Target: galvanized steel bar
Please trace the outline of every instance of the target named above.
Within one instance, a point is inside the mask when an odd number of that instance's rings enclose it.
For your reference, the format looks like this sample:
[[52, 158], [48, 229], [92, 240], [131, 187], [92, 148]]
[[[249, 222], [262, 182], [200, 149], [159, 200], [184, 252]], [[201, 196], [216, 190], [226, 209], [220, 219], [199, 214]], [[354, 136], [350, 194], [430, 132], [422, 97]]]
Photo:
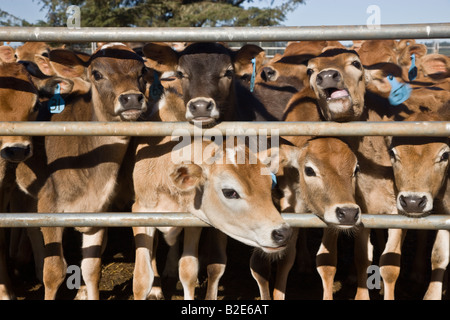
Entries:
[[83, 136], [88, 135], [107, 136], [198, 136], [207, 134], [214, 135], [245, 135], [250, 136], [267, 134], [268, 135], [291, 136], [302, 135], [325, 136], [383, 136], [387, 135], [402, 136], [450, 136], [450, 122], [432, 121], [416, 122], [350, 122], [346, 123], [326, 122], [277, 122], [223, 122], [210, 129], [204, 129], [185, 122], [0, 122], [0, 136]]
[[121, 41], [126, 42], [139, 41], [187, 41], [191, 42], [212, 41], [231, 41], [238, 42], [261, 41], [327, 40], [353, 40], [376, 39], [407, 39], [412, 38], [419, 39], [450, 38], [450, 23], [434, 23], [430, 24], [396, 24], [375, 26], [371, 25], [366, 25], [291, 27], [208, 27], [204, 28], [194, 27], [179, 27], [175, 28], [163, 27], [142, 27], [134, 28], [130, 27], [88, 28], [71, 29], [64, 27], [0, 27], [0, 41], [18, 41], [22, 42], [31, 41], [58, 42], [92, 42], [103, 41], [110, 42]]
[[[0, 227], [110, 227], [153, 226], [164, 227], [169, 226], [192, 227], [209, 227], [209, 225], [196, 217], [188, 213], [169, 212], [165, 213], [132, 213], [128, 212], [110, 213], [16, 213], [0, 214]], [[450, 216], [444, 215], [432, 215], [422, 218], [411, 218], [396, 214], [389, 215], [385, 214], [384, 215], [362, 214], [362, 223], [367, 228], [373, 228], [426, 229], [431, 230], [446, 229], [450, 230]], [[297, 214], [291, 213], [283, 213], [282, 216], [292, 227], [325, 228], [326, 224], [316, 216], [312, 214], [301, 213]]]

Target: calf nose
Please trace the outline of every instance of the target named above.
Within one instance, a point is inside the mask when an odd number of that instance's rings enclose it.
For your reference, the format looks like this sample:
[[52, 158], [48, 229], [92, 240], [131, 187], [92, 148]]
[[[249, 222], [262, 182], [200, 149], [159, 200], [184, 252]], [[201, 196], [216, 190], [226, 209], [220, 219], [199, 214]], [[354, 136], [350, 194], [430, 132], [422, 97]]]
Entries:
[[261, 78], [265, 81], [275, 81], [276, 76], [276, 72], [273, 68], [269, 67], [264, 67], [261, 71]]
[[273, 230], [271, 235], [273, 240], [277, 245], [282, 246], [286, 244], [290, 238], [292, 234], [292, 229], [291, 227], [287, 225], [283, 225], [281, 228]]
[[336, 70], [327, 70], [320, 72], [317, 76], [316, 81], [317, 85], [322, 86], [320, 87], [327, 88], [336, 87], [337, 85], [341, 80], [341, 74]]
[[13, 162], [20, 162], [25, 160], [31, 156], [31, 149], [30, 145], [26, 145], [22, 146], [16, 146], [6, 147], [1, 150], [1, 157], [8, 161]]
[[141, 109], [143, 103], [145, 99], [143, 94], [121, 94], [119, 98], [120, 103], [124, 109]]
[[412, 213], [422, 213], [424, 210], [426, 206], [428, 201], [426, 196], [408, 195], [409, 196], [401, 195], [400, 195], [399, 199], [401, 207], [402, 207], [405, 212]]
[[190, 112], [194, 118], [205, 117], [210, 117], [213, 110], [215, 106], [215, 103], [213, 99], [202, 98], [200, 99], [191, 100], [188, 104], [188, 107]]
[[359, 212], [359, 208], [351, 207], [337, 207], [336, 210], [336, 216], [338, 220], [341, 224], [350, 225], [351, 225], [355, 224], [358, 220], [360, 211]]

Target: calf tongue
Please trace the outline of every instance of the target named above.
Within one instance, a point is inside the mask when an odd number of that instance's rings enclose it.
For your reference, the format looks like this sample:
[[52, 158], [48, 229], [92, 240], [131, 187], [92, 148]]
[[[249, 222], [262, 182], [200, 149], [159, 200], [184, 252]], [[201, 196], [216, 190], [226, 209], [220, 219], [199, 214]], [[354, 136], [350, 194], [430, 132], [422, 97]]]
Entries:
[[330, 96], [331, 99], [341, 98], [342, 97], [346, 97], [348, 96], [348, 92], [345, 90], [337, 90], [333, 92], [332, 92]]

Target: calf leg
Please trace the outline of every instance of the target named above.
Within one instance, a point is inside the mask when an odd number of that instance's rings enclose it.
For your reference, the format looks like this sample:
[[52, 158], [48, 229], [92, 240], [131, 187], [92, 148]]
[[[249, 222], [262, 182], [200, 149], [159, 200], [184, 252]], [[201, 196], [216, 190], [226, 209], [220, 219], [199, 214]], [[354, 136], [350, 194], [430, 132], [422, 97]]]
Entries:
[[357, 274], [357, 290], [355, 300], [369, 300], [370, 298], [367, 286], [367, 268], [371, 265], [373, 257], [373, 247], [370, 241], [370, 229], [362, 228], [364, 229], [359, 230], [355, 238], [355, 246], [354, 250], [356, 270]]
[[273, 295], [274, 300], [283, 300], [285, 299], [287, 280], [289, 273], [293, 266], [295, 261], [296, 253], [296, 246], [299, 230], [298, 228], [294, 229], [294, 230], [285, 252], [281, 253], [284, 255], [277, 262], [277, 270], [274, 290]]
[[431, 257], [431, 264], [432, 270], [430, 283], [428, 288], [424, 297], [425, 300], [442, 300], [442, 289], [444, 276], [446, 268], [449, 263], [450, 245], [450, 234], [448, 230], [438, 230], [435, 241], [433, 247]]
[[217, 300], [219, 282], [221, 278], [225, 271], [227, 260], [226, 247], [227, 249], [227, 235], [226, 235], [217, 229], [211, 229], [212, 237], [213, 235], [214, 240], [210, 242], [211, 246], [210, 247], [211, 251], [209, 255], [211, 262], [207, 266], [208, 282], [206, 296], [206, 300]]
[[333, 300], [333, 286], [334, 278], [336, 273], [337, 257], [337, 243], [338, 233], [334, 230], [325, 227], [323, 235], [322, 241], [316, 256], [316, 260], [317, 270], [322, 280], [323, 288], [323, 300]]
[[5, 235], [4, 233], [4, 229], [0, 227], [0, 300], [9, 300], [13, 298], [13, 294], [11, 292], [11, 288], [9, 276], [7, 266], [7, 252]]
[[269, 282], [271, 262], [269, 258], [262, 252], [258, 250], [254, 250], [250, 259], [250, 267], [251, 273], [253, 277], [257, 283], [259, 289], [260, 295], [261, 300], [269, 300], [271, 299], [269, 286]]
[[153, 285], [154, 277], [154, 271], [152, 267], [152, 256], [154, 240], [154, 235], [156, 231], [156, 228], [150, 227], [133, 227], [136, 250], [134, 274], [133, 281], [133, 291], [135, 300], [145, 300], [150, 294]]
[[99, 300], [99, 286], [101, 274], [101, 256], [106, 243], [106, 238], [105, 234], [106, 228], [94, 228], [82, 234], [82, 253], [81, 272], [86, 286], [87, 300]]
[[64, 259], [63, 254], [62, 242], [63, 228], [61, 227], [42, 227], [41, 229], [44, 241], [44, 256], [45, 254], [43, 269], [43, 280], [45, 291], [45, 300], [55, 300], [58, 289], [64, 280], [66, 275], [66, 271], [67, 265]]
[[198, 270], [199, 266], [198, 259], [198, 246], [202, 229], [201, 227], [188, 227], [184, 229], [184, 243], [183, 252], [179, 262], [179, 277], [181, 282], [183, 286], [184, 294], [184, 299], [189, 300], [194, 300], [195, 296], [195, 287], [197, 282], [198, 276]]
[[388, 237], [385, 249], [380, 258], [380, 273], [383, 279], [384, 289], [384, 300], [393, 300], [395, 297], [394, 293], [395, 289], [395, 285], [398, 278], [400, 272], [401, 254], [401, 249], [404, 239], [406, 235], [406, 230], [400, 229], [388, 229]]

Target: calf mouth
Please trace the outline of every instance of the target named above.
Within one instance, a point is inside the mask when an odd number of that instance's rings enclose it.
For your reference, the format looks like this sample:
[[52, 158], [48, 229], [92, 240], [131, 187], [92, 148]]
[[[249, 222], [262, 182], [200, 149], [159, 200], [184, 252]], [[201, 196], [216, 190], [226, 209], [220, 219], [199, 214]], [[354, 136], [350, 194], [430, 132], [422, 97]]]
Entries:
[[285, 244], [280, 246], [274, 247], [270, 247], [266, 246], [260, 247], [265, 253], [271, 254], [276, 253], [280, 253], [284, 251], [287, 247], [287, 244]]
[[120, 112], [120, 116], [122, 120], [130, 121], [134, 121], [138, 119], [142, 115], [143, 111], [144, 110], [136, 108], [134, 109], [127, 109]]
[[349, 99], [350, 97], [350, 95], [347, 89], [341, 89], [333, 87], [329, 87], [331, 88], [327, 88], [323, 89], [325, 96], [326, 100], [329, 101], [334, 101], [344, 99]]
[[212, 117], [197, 117], [189, 119], [188, 120], [189, 122], [194, 125], [204, 128], [209, 128], [214, 127], [217, 123], [217, 119]]

